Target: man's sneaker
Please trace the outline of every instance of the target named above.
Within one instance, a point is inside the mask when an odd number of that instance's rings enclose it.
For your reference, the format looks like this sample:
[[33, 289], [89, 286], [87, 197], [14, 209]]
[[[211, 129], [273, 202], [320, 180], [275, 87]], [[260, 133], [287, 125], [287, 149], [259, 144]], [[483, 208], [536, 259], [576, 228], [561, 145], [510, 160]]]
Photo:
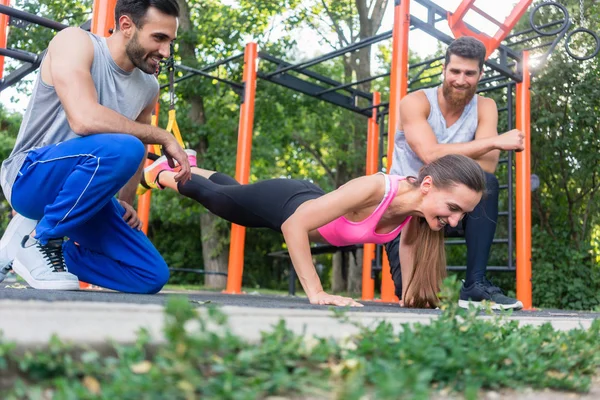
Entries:
[[24, 279], [32, 287], [37, 289], [56, 290], [79, 290], [79, 282], [76, 276], [68, 272], [67, 267], [64, 260], [62, 247], [63, 243], [63, 239], [50, 239], [46, 245], [42, 245], [39, 241], [29, 236], [25, 236], [22, 240], [20, 248], [13, 263], [13, 270]]
[[[141, 184], [142, 188], [143, 187], [154, 189], [163, 189], [158, 182], [158, 176], [161, 172], [166, 170], [171, 171], [179, 171], [180, 166], [176, 163], [175, 169], [170, 167], [166, 156], [162, 156], [157, 159], [150, 165], [144, 169], [144, 172]], [[197, 166], [196, 157], [196, 152], [193, 150], [187, 149], [185, 150], [188, 155], [188, 159], [192, 168]]]
[[469, 286], [465, 286], [464, 281], [460, 292], [459, 307], [464, 308], [469, 308], [469, 303], [479, 308], [485, 307], [485, 302], [489, 303], [492, 310], [519, 309], [523, 308], [522, 302], [516, 299], [504, 295], [501, 289], [494, 285], [486, 278], [483, 279], [485, 280], [476, 282]]
[[23, 237], [29, 235], [35, 228], [38, 222], [27, 218], [17, 213], [11, 220], [0, 240], [0, 282], [4, 281], [9, 271], [11, 270], [13, 261], [20, 246], [21, 241]]

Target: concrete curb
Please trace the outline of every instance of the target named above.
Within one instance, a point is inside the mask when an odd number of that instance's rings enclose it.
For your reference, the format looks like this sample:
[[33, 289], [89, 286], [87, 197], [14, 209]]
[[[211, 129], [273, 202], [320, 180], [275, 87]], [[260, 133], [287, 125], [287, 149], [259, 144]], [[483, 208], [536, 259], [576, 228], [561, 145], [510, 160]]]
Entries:
[[[133, 343], [140, 328], [147, 328], [156, 344], [163, 341], [162, 329], [164, 321], [164, 309], [162, 305], [150, 304], [76, 302], [60, 302], [0, 300], [0, 329], [3, 333], [5, 340], [16, 342], [19, 346], [36, 346], [46, 344], [53, 334], [57, 334], [62, 340], [82, 345], [100, 345], [111, 339], [120, 343]], [[286, 321], [287, 327], [296, 333], [302, 333], [319, 337], [329, 337], [339, 339], [358, 332], [358, 327], [335, 318], [330, 310], [284, 309], [245, 307], [225, 305], [218, 308], [229, 316], [229, 325], [234, 333], [248, 340], [259, 340], [261, 331], [267, 331], [282, 319]], [[347, 312], [345, 316], [351, 321], [363, 325], [374, 325], [382, 321], [388, 321], [397, 329], [401, 329], [401, 324], [429, 323], [432, 318], [437, 318], [438, 314], [424, 313]], [[518, 320], [520, 324], [540, 325], [549, 322], [556, 330], [569, 330], [577, 328], [588, 329], [594, 319], [577, 316], [539, 317], [511, 316], [508, 320]], [[482, 316], [483, 319], [491, 319], [491, 316]]]

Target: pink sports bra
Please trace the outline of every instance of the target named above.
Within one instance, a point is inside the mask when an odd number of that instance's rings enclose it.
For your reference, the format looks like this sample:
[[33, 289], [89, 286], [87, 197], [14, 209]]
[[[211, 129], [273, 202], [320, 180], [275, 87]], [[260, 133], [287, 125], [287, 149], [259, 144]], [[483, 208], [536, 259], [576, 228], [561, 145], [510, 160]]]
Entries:
[[391, 202], [394, 198], [398, 190], [398, 181], [407, 179], [401, 176], [381, 174], [385, 176], [386, 188], [383, 199], [371, 215], [359, 222], [352, 222], [342, 216], [319, 228], [318, 231], [325, 240], [332, 245], [337, 246], [344, 246], [356, 244], [369, 243], [381, 244], [386, 243], [394, 239], [406, 224], [412, 219], [409, 215], [399, 226], [390, 232], [385, 234], [380, 234], [375, 232], [378, 223]]

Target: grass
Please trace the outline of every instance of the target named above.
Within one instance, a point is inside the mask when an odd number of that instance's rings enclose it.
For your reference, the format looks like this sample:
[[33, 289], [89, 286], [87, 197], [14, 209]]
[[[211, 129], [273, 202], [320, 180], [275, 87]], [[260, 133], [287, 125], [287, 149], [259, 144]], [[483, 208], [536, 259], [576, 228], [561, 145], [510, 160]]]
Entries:
[[[166, 308], [165, 343], [156, 347], [150, 347], [148, 334], [142, 330], [136, 343], [128, 346], [114, 345], [114, 354], [108, 356], [92, 351], [75, 352], [57, 338], [52, 339], [46, 349], [17, 354], [12, 343], [0, 340], [0, 376], [11, 370], [13, 378], [0, 395], [2, 399], [36, 399], [41, 398], [68, 399], [259, 399], [274, 396], [293, 398], [372, 399], [429, 399], [433, 392], [441, 390], [461, 393], [467, 398], [476, 398], [481, 388], [491, 389], [532, 387], [584, 392], [589, 390], [591, 380], [600, 365], [600, 321], [594, 321], [589, 330], [555, 331], [551, 325], [519, 327], [517, 321], [509, 321], [500, 316], [487, 320], [479, 319], [476, 310], [461, 310], [456, 305], [459, 283], [448, 281], [443, 291], [442, 316], [428, 324], [404, 325], [400, 331], [384, 321], [375, 326], [359, 326], [359, 333], [342, 341], [295, 334], [282, 322], [266, 331], [258, 342], [250, 342], [235, 335], [229, 330], [226, 316], [213, 306], [205, 308], [206, 312], [199, 314], [185, 297], [171, 299]], [[345, 320], [344, 311], [337, 309], [334, 315]]]

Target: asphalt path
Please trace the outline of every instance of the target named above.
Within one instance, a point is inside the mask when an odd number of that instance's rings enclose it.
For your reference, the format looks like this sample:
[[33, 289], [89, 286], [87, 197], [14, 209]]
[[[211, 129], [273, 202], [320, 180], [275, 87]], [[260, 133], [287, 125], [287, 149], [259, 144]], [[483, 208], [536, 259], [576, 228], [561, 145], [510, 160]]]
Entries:
[[[234, 306], [239, 307], [279, 309], [327, 310], [329, 306], [311, 305], [306, 298], [300, 297], [256, 294], [247, 294], [233, 295], [207, 291], [170, 291], [166, 290], [154, 295], [130, 294], [104, 290], [56, 291], [37, 290], [14, 283], [0, 283], [0, 300], [60, 302], [84, 302], [164, 305], [171, 296], [186, 296], [191, 301], [200, 305]], [[434, 315], [439, 314], [440, 310], [400, 308], [396, 303], [388, 303], [376, 301], [361, 302], [366, 306], [352, 308], [352, 312], [368, 312], [406, 314], [421, 314]], [[542, 318], [576, 318], [593, 319], [600, 318], [600, 312], [588, 312], [544, 309], [541, 310], [513, 311], [513, 317]]]

